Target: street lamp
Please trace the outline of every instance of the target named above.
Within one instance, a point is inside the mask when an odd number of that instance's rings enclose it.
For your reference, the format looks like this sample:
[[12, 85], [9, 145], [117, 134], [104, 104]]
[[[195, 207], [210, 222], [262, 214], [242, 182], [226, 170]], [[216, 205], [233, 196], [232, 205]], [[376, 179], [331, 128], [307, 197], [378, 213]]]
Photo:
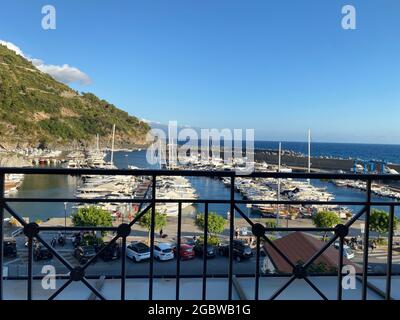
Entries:
[[64, 225], [66, 228], [67, 224], [67, 202], [64, 202]]

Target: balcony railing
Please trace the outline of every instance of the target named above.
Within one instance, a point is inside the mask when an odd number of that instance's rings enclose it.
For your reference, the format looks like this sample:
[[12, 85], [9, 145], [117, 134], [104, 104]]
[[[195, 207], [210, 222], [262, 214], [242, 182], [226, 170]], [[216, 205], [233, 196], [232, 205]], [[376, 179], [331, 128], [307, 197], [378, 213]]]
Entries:
[[[0, 299], [3, 299], [3, 235], [4, 212], [6, 211], [22, 225], [24, 234], [28, 238], [27, 299], [32, 300], [32, 284], [35, 277], [32, 270], [33, 262], [33, 244], [35, 239], [50, 251], [69, 271], [66, 282], [51, 295], [49, 299], [54, 299], [68, 286], [74, 281], [81, 281], [100, 299], [105, 299], [101, 292], [92, 285], [85, 274], [86, 270], [101, 253], [117, 241], [122, 241], [121, 270], [118, 276], [121, 282], [120, 299], [126, 300], [126, 278], [135, 278], [126, 274], [126, 244], [132, 228], [147, 211], [151, 213], [149, 278], [148, 299], [153, 300], [153, 279], [159, 277], [154, 274], [155, 216], [156, 203], [178, 203], [177, 249], [176, 272], [174, 276], [176, 283], [175, 298], [180, 300], [180, 279], [188, 276], [181, 274], [180, 255], [182, 224], [182, 204], [190, 202], [204, 205], [204, 251], [207, 246], [209, 204], [224, 204], [229, 206], [229, 254], [226, 292], [228, 300], [232, 300], [233, 290], [233, 245], [236, 213], [248, 223], [257, 242], [256, 253], [255, 289], [254, 296], [255, 300], [259, 299], [260, 277], [269, 277], [282, 276], [278, 274], [259, 274], [261, 240], [270, 245], [294, 270], [289, 276], [289, 280], [270, 297], [271, 300], [276, 299], [295, 279], [302, 279], [314, 289], [322, 299], [327, 299], [326, 295], [312, 282], [312, 275], [308, 269], [324, 251], [337, 241], [339, 242], [337, 277], [337, 299], [342, 301], [342, 276], [344, 241], [349, 232], [349, 228], [362, 216], [364, 216], [363, 260], [361, 273], [362, 281], [361, 300], [367, 300], [368, 275], [386, 276], [385, 298], [390, 300], [392, 280], [392, 254], [394, 217], [395, 207], [400, 206], [400, 201], [371, 201], [371, 181], [399, 181], [400, 176], [396, 175], [312, 173], [286, 173], [256, 172], [250, 175], [240, 177], [252, 178], [309, 179], [338, 179], [361, 180], [366, 182], [365, 201], [331, 201], [241, 200], [235, 199], [235, 180], [238, 176], [232, 171], [220, 171], [114, 170], [69, 169], [45, 168], [0, 168], [0, 266]], [[5, 174], [76, 175], [122, 175], [151, 177], [151, 197], [144, 199], [88, 199], [66, 198], [39, 198], [5, 197]], [[117, 227], [81, 227], [41, 226], [33, 222], [27, 223], [9, 204], [19, 202], [35, 202], [48, 203], [52, 202], [85, 203], [92, 204], [110, 202], [139, 204], [141, 209], [132, 221], [121, 224]], [[255, 223], [239, 208], [239, 204], [300, 205], [349, 205], [363, 208], [344, 224], [340, 224], [332, 228], [266, 227], [259, 223]], [[158, 199], [156, 191], [157, 178], [163, 176], [208, 177], [230, 178], [230, 199]], [[82, 266], [73, 266], [50, 244], [42, 236], [43, 231], [90, 231], [107, 231], [116, 233], [111, 241]], [[332, 237], [304, 263], [296, 263], [290, 260], [285, 253], [276, 246], [266, 233], [275, 231], [332, 232]], [[389, 223], [387, 265], [386, 273], [368, 273], [368, 245], [370, 238], [370, 215], [372, 207], [389, 207]], [[203, 259], [202, 271], [202, 298], [206, 300], [207, 288], [207, 259]]]

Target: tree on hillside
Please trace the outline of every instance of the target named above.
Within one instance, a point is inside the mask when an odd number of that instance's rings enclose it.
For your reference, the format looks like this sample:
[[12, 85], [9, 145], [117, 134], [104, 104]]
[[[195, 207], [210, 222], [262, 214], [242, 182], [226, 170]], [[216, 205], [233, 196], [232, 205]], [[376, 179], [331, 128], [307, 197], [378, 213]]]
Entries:
[[[373, 231], [378, 233], [378, 241], [379, 241], [382, 234], [390, 232], [389, 231], [389, 215], [386, 211], [382, 210], [373, 209], [370, 216], [370, 231]], [[393, 225], [393, 229], [396, 230], [397, 228], [398, 218], [394, 217]]]
[[[139, 221], [139, 224], [147, 229], [149, 233], [148, 236], [148, 240], [150, 244], [151, 228], [152, 213], [153, 212], [149, 211], [143, 215]], [[159, 231], [166, 226], [167, 222], [167, 218], [166, 214], [161, 213], [157, 211], [155, 213], [155, 224], [154, 229], [155, 231]]]
[[[225, 229], [226, 219], [223, 217], [214, 212], [210, 212], [208, 215], [208, 232], [211, 234], [218, 234], [222, 233]], [[204, 230], [205, 226], [205, 219], [204, 214], [197, 214], [196, 219], [196, 224], [201, 228]]]
[[[322, 211], [318, 212], [312, 216], [312, 221], [314, 225], [318, 228], [332, 228], [337, 225], [341, 223], [341, 221], [337, 213], [330, 211]], [[324, 232], [323, 240], [324, 239], [325, 241], [328, 232]]]

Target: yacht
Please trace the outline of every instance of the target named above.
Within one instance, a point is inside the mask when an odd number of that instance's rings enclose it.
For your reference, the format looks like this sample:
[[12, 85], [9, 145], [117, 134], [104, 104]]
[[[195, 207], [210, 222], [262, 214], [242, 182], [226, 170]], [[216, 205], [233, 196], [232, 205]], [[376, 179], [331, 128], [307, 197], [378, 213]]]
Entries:
[[[157, 199], [198, 199], [195, 191], [186, 177], [172, 176], [170, 177], [160, 177], [157, 183], [156, 195]], [[159, 212], [172, 216], [178, 215], [178, 203], [167, 203], [158, 203], [156, 207]], [[190, 202], [183, 202], [182, 205], [182, 210], [188, 207], [193, 204]]]

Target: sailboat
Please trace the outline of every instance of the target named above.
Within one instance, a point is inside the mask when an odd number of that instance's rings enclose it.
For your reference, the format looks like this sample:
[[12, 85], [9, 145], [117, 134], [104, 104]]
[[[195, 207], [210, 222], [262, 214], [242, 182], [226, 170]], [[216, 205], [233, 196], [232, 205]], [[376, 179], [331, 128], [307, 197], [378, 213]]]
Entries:
[[308, 171], [310, 174], [311, 162], [311, 131], [309, 128], [308, 133]]
[[116, 127], [114, 123], [112, 131], [112, 138], [111, 153], [111, 157], [110, 162], [107, 163], [101, 168], [106, 169], [117, 169], [117, 168], [114, 163], [114, 155], [115, 137], [115, 133]]
[[117, 168], [114, 164], [114, 155], [115, 133], [115, 128], [116, 130], [115, 124], [113, 125], [112, 134], [111, 159], [110, 162], [106, 162], [104, 159], [106, 156], [106, 154], [100, 150], [100, 146], [99, 137], [98, 133], [96, 136], [96, 150], [90, 152], [86, 162], [90, 168], [101, 169], [117, 169]]

